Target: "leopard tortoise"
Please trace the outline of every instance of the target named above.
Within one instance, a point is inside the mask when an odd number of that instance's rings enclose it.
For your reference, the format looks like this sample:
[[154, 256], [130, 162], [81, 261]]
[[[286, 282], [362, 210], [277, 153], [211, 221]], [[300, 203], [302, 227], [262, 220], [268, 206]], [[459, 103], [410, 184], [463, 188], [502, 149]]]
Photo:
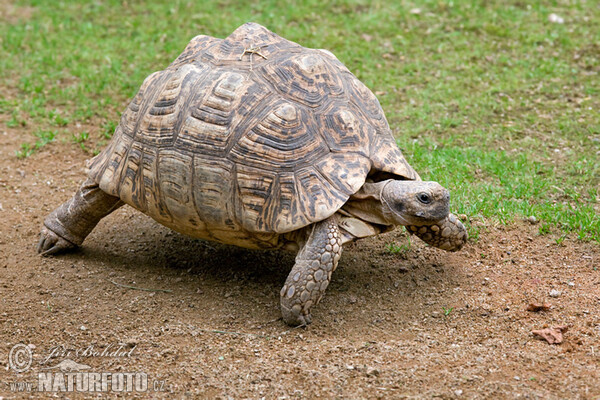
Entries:
[[88, 177], [74, 196], [46, 217], [37, 250], [46, 255], [81, 245], [100, 219], [126, 203], [173, 230], [195, 237], [255, 249], [285, 249], [297, 251], [296, 261], [280, 293], [282, 317], [291, 326], [311, 323], [311, 307], [320, 301], [338, 264], [344, 243], [378, 234], [400, 224], [430, 245], [449, 251], [459, 250], [468, 238], [465, 228], [449, 210], [449, 192], [436, 182], [423, 182], [398, 149], [377, 98], [329, 51], [304, 48], [275, 34], [258, 24], [246, 23], [224, 40], [202, 35], [192, 39], [183, 52], [170, 66], [147, 77], [124, 113], [108, 147], [88, 163]]

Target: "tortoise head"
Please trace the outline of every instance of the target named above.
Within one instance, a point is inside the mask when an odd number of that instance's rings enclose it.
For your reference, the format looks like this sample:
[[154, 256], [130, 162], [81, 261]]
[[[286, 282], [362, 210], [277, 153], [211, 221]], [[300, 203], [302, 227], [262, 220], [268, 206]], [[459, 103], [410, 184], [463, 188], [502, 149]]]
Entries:
[[405, 180], [391, 180], [383, 189], [381, 196], [381, 200], [383, 207], [383, 212], [387, 220], [394, 225], [415, 226], [420, 226], [431, 225], [445, 218], [449, 215], [449, 206], [450, 196], [448, 190], [436, 182], [430, 182]]

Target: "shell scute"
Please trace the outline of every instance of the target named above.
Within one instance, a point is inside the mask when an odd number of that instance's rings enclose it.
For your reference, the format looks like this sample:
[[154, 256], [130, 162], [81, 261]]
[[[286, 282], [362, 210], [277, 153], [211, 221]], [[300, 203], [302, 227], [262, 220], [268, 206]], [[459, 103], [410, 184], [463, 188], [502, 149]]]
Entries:
[[278, 91], [294, 101], [312, 108], [321, 107], [325, 98], [342, 96], [344, 92], [344, 85], [339, 75], [326, 59], [315, 51], [308, 54], [300, 54], [291, 57], [279, 58], [278, 62], [266, 63], [259, 68], [264, 79], [276, 87]]
[[272, 111], [249, 130], [235, 143], [230, 152], [231, 159], [239, 163], [260, 167], [266, 169], [294, 169], [299, 165], [303, 165], [328, 153], [328, 148], [316, 132], [316, 128], [311, 117], [306, 110], [297, 107], [292, 103], [286, 101], [271, 106]]

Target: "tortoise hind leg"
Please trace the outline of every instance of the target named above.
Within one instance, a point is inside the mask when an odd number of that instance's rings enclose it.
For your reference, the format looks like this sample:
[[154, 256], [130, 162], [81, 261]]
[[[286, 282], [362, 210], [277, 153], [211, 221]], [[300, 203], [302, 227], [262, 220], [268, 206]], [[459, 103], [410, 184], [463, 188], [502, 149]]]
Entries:
[[40, 236], [37, 251], [43, 255], [53, 254], [65, 250], [78, 247], [101, 219], [124, 204], [118, 197], [111, 196], [100, 189], [97, 183], [88, 178], [80, 187], [72, 198], [63, 204], [46, 217]]
[[291, 326], [306, 325], [311, 322], [310, 308], [320, 301], [331, 279], [332, 272], [336, 269], [342, 250], [342, 238], [335, 215], [323, 221], [314, 224], [306, 242], [301, 248], [296, 257], [294, 265], [281, 291], [281, 309], [284, 321]]

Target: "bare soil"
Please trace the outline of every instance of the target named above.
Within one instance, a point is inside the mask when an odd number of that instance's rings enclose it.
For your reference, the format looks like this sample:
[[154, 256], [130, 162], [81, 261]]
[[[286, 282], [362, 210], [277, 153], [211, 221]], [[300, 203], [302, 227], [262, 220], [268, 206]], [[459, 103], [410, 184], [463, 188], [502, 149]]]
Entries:
[[[399, 230], [347, 246], [324, 300], [313, 311], [314, 323], [306, 328], [289, 329], [279, 318], [279, 291], [294, 260], [292, 253], [250, 251], [187, 238], [171, 231], [127, 206], [104, 219], [78, 251], [54, 257], [41, 258], [34, 250], [44, 216], [72, 195], [84, 177], [84, 160], [90, 157], [71, 144], [54, 143], [23, 161], [14, 156], [25, 134], [9, 129], [0, 133], [0, 387], [3, 398], [65, 397], [63, 393], [15, 393], [14, 382], [38, 382], [38, 374], [66, 359], [91, 367], [86, 372], [143, 372], [148, 374], [148, 391], [133, 397], [206, 398], [487, 398], [600, 399], [600, 249], [594, 244], [566, 240], [559, 246], [553, 236], [538, 236], [538, 226], [527, 223], [483, 227], [480, 236], [458, 253], [446, 253], [413, 240], [408, 250], [392, 254], [385, 245], [393, 241], [406, 244], [405, 233]], [[18, 343], [29, 345], [34, 358], [28, 371], [18, 374], [10, 368], [9, 351]], [[531, 334], [531, 330], [568, 324], [563, 343], [551, 345]], [[527, 312], [529, 304], [551, 304], [548, 311]], [[75, 393], [66, 397], [113, 397], [117, 394]], [[101, 351], [119, 349], [122, 354], [102, 355]], [[138, 290], [118, 285], [165, 291]], [[55, 353], [58, 347], [72, 353]]]

